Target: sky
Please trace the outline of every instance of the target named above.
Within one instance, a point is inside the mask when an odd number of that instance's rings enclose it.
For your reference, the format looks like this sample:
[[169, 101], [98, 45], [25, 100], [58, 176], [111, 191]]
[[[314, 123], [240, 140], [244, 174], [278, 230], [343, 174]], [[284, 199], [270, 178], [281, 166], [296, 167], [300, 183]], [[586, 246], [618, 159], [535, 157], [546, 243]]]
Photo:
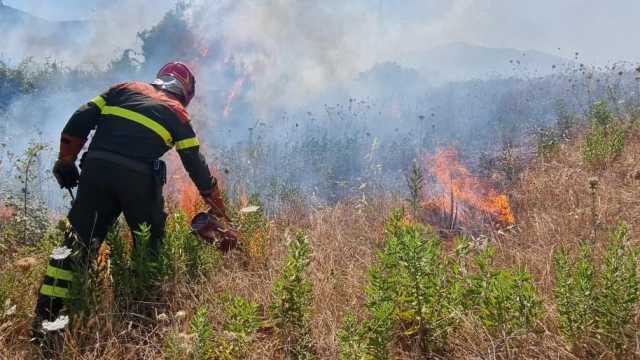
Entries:
[[[339, 18], [341, 12], [353, 10], [360, 11], [375, 20], [377, 29], [385, 40], [379, 43], [381, 53], [398, 54], [394, 48], [398, 45], [401, 55], [408, 42], [414, 51], [417, 45], [427, 48], [449, 42], [460, 41], [490, 47], [509, 47], [526, 50], [533, 49], [572, 59], [576, 52], [580, 52], [580, 60], [591, 64], [604, 64], [615, 60], [640, 61], [640, 45], [633, 41], [638, 33], [637, 23], [640, 18], [640, 1], [636, 0], [474, 0], [351, 0], [338, 2], [326, 1]], [[106, 6], [112, 8], [120, 6], [124, 8], [128, 0], [4, 0], [5, 4], [27, 11], [37, 16], [52, 20], [91, 19], [100, 18], [100, 11]], [[259, 5], [283, 3], [283, 0], [246, 0]], [[303, 4], [308, 3], [312, 9], [314, 0], [297, 0]], [[158, 2], [146, 1], [156, 9]], [[161, 1], [165, 7], [169, 1]]]

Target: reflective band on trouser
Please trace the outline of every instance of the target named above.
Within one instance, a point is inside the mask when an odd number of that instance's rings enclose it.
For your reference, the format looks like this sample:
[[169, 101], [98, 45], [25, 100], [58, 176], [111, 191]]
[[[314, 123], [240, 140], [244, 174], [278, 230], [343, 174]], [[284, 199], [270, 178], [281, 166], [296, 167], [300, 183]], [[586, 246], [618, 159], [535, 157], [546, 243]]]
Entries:
[[196, 139], [198, 138], [192, 137], [194, 138], [189, 138], [175, 142], [175, 146], [177, 150], [181, 150], [189, 148], [198, 146], [200, 145], [198, 140]]
[[44, 284], [43, 284], [40, 290], [40, 293], [47, 296], [62, 298], [69, 298], [69, 290], [66, 288]]
[[161, 125], [155, 121], [141, 114], [124, 108], [112, 106], [104, 106], [102, 109], [102, 115], [114, 115], [137, 123], [144, 126], [153, 131], [162, 138], [165, 143], [168, 147], [173, 147], [173, 140], [171, 134]]
[[68, 281], [72, 281], [73, 279], [73, 272], [59, 268], [56, 267], [51, 265], [48, 265], [46, 275], [52, 278], [57, 279]]
[[106, 101], [100, 96], [98, 96], [96, 97], [89, 102], [93, 103], [100, 108], [101, 112], [106, 105]]

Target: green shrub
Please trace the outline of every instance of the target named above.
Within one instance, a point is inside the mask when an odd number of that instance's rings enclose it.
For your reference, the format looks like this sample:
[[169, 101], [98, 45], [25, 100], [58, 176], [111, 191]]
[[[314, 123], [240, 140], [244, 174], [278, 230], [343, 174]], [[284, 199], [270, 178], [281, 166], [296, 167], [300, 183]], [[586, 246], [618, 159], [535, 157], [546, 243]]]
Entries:
[[560, 147], [560, 133], [554, 129], [544, 129], [538, 132], [537, 151], [538, 156], [544, 160], [557, 153]]
[[575, 261], [571, 260], [565, 250], [556, 251], [554, 258], [555, 268], [555, 286], [554, 293], [560, 331], [565, 338], [573, 345], [580, 342], [589, 335], [592, 328], [595, 316], [595, 296], [594, 291], [595, 271], [591, 247], [585, 244], [580, 247], [579, 255]]
[[194, 314], [190, 322], [190, 329], [191, 333], [194, 337], [194, 341], [192, 349], [192, 358], [195, 360], [208, 360], [214, 358], [215, 350], [214, 331], [208, 318], [208, 310], [207, 306], [199, 306]]
[[422, 170], [418, 164], [418, 163], [415, 159], [412, 163], [409, 173], [406, 180], [409, 191], [410, 197], [408, 198], [412, 211], [413, 218], [417, 220], [419, 206], [422, 199], [422, 194], [424, 186], [424, 176]]
[[625, 142], [625, 132], [624, 127], [620, 124], [613, 122], [613, 116], [608, 110], [605, 102], [596, 102], [593, 106], [590, 112], [592, 123], [591, 129], [586, 135], [582, 151], [582, 155], [585, 162], [590, 166], [596, 168], [605, 168], [608, 163], [620, 156], [624, 148]]
[[305, 234], [299, 231], [289, 246], [289, 251], [286, 263], [281, 274], [275, 283], [273, 291], [274, 302], [270, 306], [270, 314], [276, 326], [285, 338], [285, 350], [298, 359], [307, 359], [314, 358], [310, 328], [312, 293], [312, 285], [305, 275], [310, 262], [311, 249]]
[[388, 347], [392, 340], [392, 332], [395, 323], [394, 306], [391, 302], [382, 302], [382, 303], [370, 305], [368, 307], [370, 318], [359, 323], [356, 317], [352, 314], [347, 314], [340, 329], [337, 334], [340, 352], [339, 358], [343, 360], [360, 359], [365, 360], [383, 360], [389, 358], [389, 352]]
[[493, 263], [495, 248], [489, 247], [474, 259], [479, 272], [469, 275], [467, 292], [468, 307], [480, 321], [492, 334], [506, 336], [531, 330], [542, 313], [542, 303], [536, 290], [530, 274], [524, 269], [495, 269]]
[[576, 260], [572, 261], [564, 250], [559, 250], [555, 256], [555, 298], [560, 330], [571, 345], [588, 345], [591, 339], [595, 337], [612, 351], [617, 353], [622, 352], [632, 336], [631, 325], [636, 314], [639, 297], [637, 270], [638, 248], [629, 244], [629, 227], [621, 223], [612, 233], [600, 266], [596, 272], [591, 245], [583, 245]]
[[597, 283], [597, 294], [595, 303], [596, 315], [596, 327], [602, 341], [614, 351], [620, 351], [626, 343], [630, 336], [629, 327], [636, 313], [639, 294], [637, 272], [638, 249], [629, 245], [629, 227], [625, 224], [621, 224], [611, 233], [610, 242], [605, 252]]
[[225, 316], [225, 321], [223, 327], [223, 332], [218, 338], [218, 344], [215, 349], [217, 353], [216, 358], [221, 359], [245, 359], [249, 353], [250, 347], [256, 332], [261, 325], [261, 321], [258, 315], [258, 305], [250, 302], [241, 297], [234, 297], [228, 300], [224, 310]]
[[451, 265], [443, 255], [438, 237], [428, 229], [420, 225], [405, 223], [403, 211], [394, 211], [386, 227], [386, 240], [384, 248], [377, 256], [376, 264], [370, 270], [370, 286], [368, 290], [369, 308], [381, 311], [385, 308], [385, 303], [393, 304], [394, 314], [403, 330], [404, 335], [414, 339], [424, 353], [440, 350], [446, 343], [447, 338], [456, 323], [456, 315], [459, 309], [458, 286], [455, 282]]
[[205, 243], [196, 235], [192, 233], [187, 225], [186, 219], [183, 213], [177, 212], [170, 217], [166, 227], [167, 231], [163, 244], [159, 261], [160, 263], [160, 271], [165, 279], [169, 278], [176, 284], [185, 276], [191, 279], [196, 279], [211, 272], [221, 261], [221, 257], [216, 248]]

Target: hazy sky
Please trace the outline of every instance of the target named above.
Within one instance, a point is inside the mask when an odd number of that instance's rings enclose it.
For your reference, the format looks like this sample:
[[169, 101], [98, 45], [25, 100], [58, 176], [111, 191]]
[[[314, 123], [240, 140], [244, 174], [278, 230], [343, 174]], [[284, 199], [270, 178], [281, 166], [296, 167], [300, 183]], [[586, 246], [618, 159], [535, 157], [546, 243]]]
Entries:
[[[435, 44], [459, 41], [492, 47], [510, 47], [522, 49], [535, 49], [570, 58], [578, 51], [582, 61], [601, 64], [613, 60], [640, 61], [640, 45], [637, 41], [637, 36], [640, 32], [640, 0], [449, 0], [349, 0], [335, 8], [336, 13], [355, 7], [378, 17], [379, 31], [384, 34], [395, 33], [386, 39], [396, 39], [384, 46], [394, 46], [398, 38], [406, 37], [407, 41], [414, 43], [427, 38], [423, 47], [431, 47]], [[6, 4], [51, 20], [99, 18], [102, 6], [107, 3], [111, 7], [118, 3], [124, 3], [128, 0], [4, 0]], [[254, 0], [254, 3], [266, 4], [269, 0]], [[157, 1], [148, 1], [149, 6], [157, 7]]]

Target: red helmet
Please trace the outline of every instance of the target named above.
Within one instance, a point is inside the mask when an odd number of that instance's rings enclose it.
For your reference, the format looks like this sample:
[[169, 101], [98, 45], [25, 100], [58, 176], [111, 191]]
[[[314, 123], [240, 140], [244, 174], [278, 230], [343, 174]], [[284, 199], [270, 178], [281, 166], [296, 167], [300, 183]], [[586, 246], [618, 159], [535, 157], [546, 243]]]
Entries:
[[182, 96], [186, 107], [195, 95], [195, 84], [196, 82], [195, 77], [187, 65], [180, 62], [170, 62], [162, 67], [157, 74], [157, 78], [161, 78], [165, 76], [170, 76], [176, 79], [180, 84], [182, 88]]

